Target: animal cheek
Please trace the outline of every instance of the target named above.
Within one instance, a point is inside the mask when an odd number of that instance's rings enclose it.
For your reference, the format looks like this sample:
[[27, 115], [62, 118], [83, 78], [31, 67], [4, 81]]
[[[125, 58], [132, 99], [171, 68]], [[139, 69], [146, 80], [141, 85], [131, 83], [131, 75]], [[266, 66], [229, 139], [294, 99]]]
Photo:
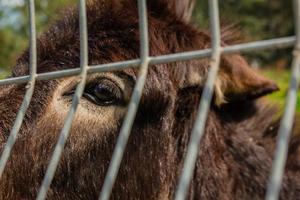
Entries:
[[83, 107], [79, 106], [78, 110], [75, 116], [74, 123], [73, 121], [72, 129], [75, 129], [77, 133], [81, 135], [83, 134], [91, 136], [91, 137], [100, 136], [100, 137], [107, 133], [117, 129], [119, 124], [125, 113], [125, 109], [120, 109], [117, 107], [104, 107], [98, 108], [96, 112], [92, 112]]
[[169, 97], [162, 95], [153, 95], [151, 96], [143, 97], [140, 104], [136, 118], [136, 123], [142, 125], [140, 124], [151, 123], [155, 123], [159, 121], [165, 116], [170, 104], [171, 104], [171, 97]]

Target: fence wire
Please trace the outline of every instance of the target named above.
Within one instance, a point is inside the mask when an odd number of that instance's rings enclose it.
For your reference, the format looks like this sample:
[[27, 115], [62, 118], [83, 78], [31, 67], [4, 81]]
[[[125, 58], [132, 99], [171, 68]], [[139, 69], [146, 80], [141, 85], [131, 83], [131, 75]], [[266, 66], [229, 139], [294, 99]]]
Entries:
[[101, 192], [99, 196], [99, 200], [105, 200], [109, 199], [120, 165], [136, 114], [141, 97], [144, 85], [147, 77], [148, 67], [152, 65], [210, 57], [210, 64], [211, 68], [207, 78], [194, 127], [192, 131], [187, 153], [185, 159], [182, 173], [175, 196], [175, 200], [182, 200], [186, 198], [194, 170], [201, 140], [204, 133], [206, 120], [214, 89], [214, 83], [218, 72], [221, 55], [261, 50], [287, 48], [294, 46], [295, 48], [293, 52], [294, 58], [292, 68], [292, 76], [284, 115], [282, 119], [279, 131], [279, 136], [275, 153], [274, 162], [266, 195], [266, 200], [274, 200], [278, 199], [287, 155], [288, 144], [292, 128], [297, 98], [297, 93], [300, 77], [300, 0], [294, 0], [296, 36], [279, 38], [222, 47], [221, 46], [218, 0], [209, 0], [209, 4], [210, 22], [212, 30], [212, 48], [208, 49], [151, 57], [149, 55], [148, 27], [147, 18], [146, 0], [138, 0], [139, 21], [141, 46], [140, 55], [140, 59], [126, 61], [92, 66], [88, 66], [88, 56], [86, 0], [79, 0], [80, 32], [80, 69], [70, 69], [53, 72], [36, 74], [37, 64], [36, 39], [35, 17], [34, 0], [27, 0], [29, 8], [30, 34], [30, 75], [0, 80], [0, 85], [19, 84], [27, 83], [25, 96], [8, 139], [1, 156], [0, 161], [0, 179], [2, 175], [21, 126], [27, 109], [30, 103], [34, 90], [35, 82], [41, 80], [49, 80], [78, 75], [79, 82], [73, 97], [72, 105], [67, 116], [41, 186], [37, 198], [39, 200], [45, 199], [53, 178], [69, 134], [70, 129], [86, 83], [87, 74], [117, 70], [132, 67], [140, 67], [140, 72], [128, 108], [117, 142]]
[[124, 120], [112, 157], [104, 183], [98, 200], [105, 200], [109, 199], [110, 194], [118, 172], [120, 165], [130, 133], [135, 117], [142, 94], [142, 92], [147, 76], [148, 69], [149, 63], [149, 49], [148, 28], [147, 17], [146, 4], [146, 0], [139, 0], [138, 3], [139, 18], [140, 36], [140, 42], [141, 40], [140, 48], [141, 66], [138, 79], [137, 79], [135, 87], [129, 104], [127, 113]]
[[181, 175], [178, 188], [175, 196], [175, 200], [185, 199], [194, 171], [196, 162], [198, 155], [199, 147], [201, 140], [203, 136], [208, 113], [213, 95], [214, 91], [214, 84], [216, 80], [220, 64], [221, 52], [221, 37], [219, 17], [218, 0], [210, 0], [209, 4], [210, 22], [212, 31], [212, 53], [210, 61], [210, 70], [208, 76], [202, 95], [199, 108], [194, 127], [191, 134], [190, 143], [189, 141], [186, 157], [184, 163], [182, 175]]
[[88, 42], [87, 23], [86, 8], [86, 4], [85, 0], [79, 0], [79, 15], [80, 37], [80, 66], [81, 70], [79, 78], [79, 83], [75, 91], [73, 98], [71, 107], [68, 113], [63, 127], [61, 132], [53, 154], [49, 164], [37, 197], [37, 200], [42, 200], [46, 199], [47, 193], [50, 187], [52, 181], [54, 177], [56, 169], [59, 163], [65, 144], [69, 135], [73, 119], [74, 119], [79, 103], [80, 99], [83, 94], [86, 82], [87, 77], [88, 61]]
[[17, 138], [18, 133], [21, 127], [22, 123], [23, 120], [30, 103], [31, 99], [33, 95], [35, 83], [36, 81], [37, 61], [36, 38], [35, 12], [34, 0], [28, 0], [29, 14], [29, 18], [30, 26], [29, 24], [30, 40], [30, 61], [29, 65], [30, 69], [30, 73], [29, 80], [26, 87], [27, 89], [24, 98], [12, 129], [7, 142], [2, 153], [0, 160], [0, 178], [1, 178], [10, 155], [14, 144]]
[[294, 117], [296, 109], [297, 101], [297, 92], [299, 84], [300, 78], [300, 0], [294, 0], [295, 29], [297, 40], [295, 43], [295, 48], [293, 52], [294, 59], [293, 59], [290, 84], [290, 88], [288, 93], [286, 105], [284, 114], [281, 123], [278, 135], [279, 137], [277, 143], [276, 151], [275, 151], [273, 167], [272, 168], [270, 180], [268, 184], [267, 192], [266, 196], [266, 200], [274, 200], [279, 198], [280, 188], [282, 183], [282, 179], [287, 158], [288, 150], [288, 145], [294, 121]]

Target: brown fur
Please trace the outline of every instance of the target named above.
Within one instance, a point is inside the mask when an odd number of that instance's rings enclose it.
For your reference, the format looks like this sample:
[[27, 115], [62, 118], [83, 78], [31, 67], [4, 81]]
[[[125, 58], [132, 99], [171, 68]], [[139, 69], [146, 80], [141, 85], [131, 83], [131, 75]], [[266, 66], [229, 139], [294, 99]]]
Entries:
[[[275, 84], [254, 72], [240, 55], [222, 56], [220, 73], [216, 87], [222, 94], [227, 103], [212, 103], [203, 140], [201, 144], [196, 167], [189, 192], [189, 199], [263, 199], [271, 166], [279, 120], [277, 110], [264, 102], [255, 99], [278, 89]], [[204, 59], [152, 66], [151, 65], [139, 109], [115, 185], [110, 199], [173, 199], [190, 135], [195, 118], [205, 78], [209, 69], [208, 59]], [[35, 199], [59, 133], [63, 125], [65, 115], [70, 105], [63, 93], [75, 86], [76, 77], [49, 81], [38, 81], [30, 107], [27, 112], [17, 141], [0, 183], [0, 199]], [[126, 105], [104, 107], [96, 107], [83, 100], [75, 117], [67, 144], [48, 195], [48, 199], [96, 199], [100, 191], [122, 121], [126, 112]], [[89, 64], [98, 64], [138, 58], [139, 48], [139, 36], [137, 10], [135, 1], [129, 0], [118, 2], [103, 0], [92, 0], [88, 2]], [[202, 49], [210, 47], [210, 36], [189, 23], [190, 9], [187, 9], [190, 1], [182, 1], [182, 6], [177, 6], [174, 13], [175, 1], [165, 0], [148, 0], [150, 49], [152, 56]], [[79, 35], [77, 9], [66, 10], [61, 19], [38, 39], [38, 73], [77, 67], [79, 62]], [[2, 148], [8, 136], [25, 91], [24, 85], [14, 86], [0, 88], [0, 143]], [[300, 199], [300, 159], [299, 138], [295, 136], [291, 141], [287, 166], [280, 195], [280, 199]], [[24, 52], [13, 71], [13, 76], [20, 76], [28, 73], [28, 52]], [[128, 69], [118, 72], [135, 80], [137, 75], [137, 69]], [[125, 91], [132, 91], [132, 82], [124, 77], [125, 83]], [[104, 73], [103, 76], [115, 76], [116, 71], [111, 74]], [[214, 102], [218, 102], [216, 93]]]

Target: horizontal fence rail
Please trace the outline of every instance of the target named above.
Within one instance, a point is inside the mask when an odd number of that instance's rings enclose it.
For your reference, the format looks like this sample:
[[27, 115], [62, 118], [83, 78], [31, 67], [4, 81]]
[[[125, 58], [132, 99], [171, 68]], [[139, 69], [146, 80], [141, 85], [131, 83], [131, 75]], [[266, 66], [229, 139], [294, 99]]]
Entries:
[[[259, 50], [278, 49], [283, 49], [293, 47], [296, 41], [296, 37], [292, 36], [291, 37], [287, 37], [275, 39], [271, 39], [262, 41], [252, 42], [224, 47], [220, 48], [222, 55], [237, 53], [245, 53]], [[150, 66], [153, 65], [169, 63], [209, 57], [212, 53], [212, 49], [203, 49], [205, 50], [194, 51], [182, 53], [179, 53], [148, 58]], [[131, 67], [139, 67], [142, 61], [139, 58], [134, 60], [98, 65], [93, 66], [89, 66], [88, 73], [95, 73], [104, 72], [123, 69]], [[66, 69], [66, 70], [37, 74], [36, 80], [49, 80], [78, 75], [80, 73], [80, 69]], [[20, 76], [22, 77], [17, 77], [0, 80], [0, 85], [18, 84], [22, 84], [28, 82], [30, 78], [29, 76]]]
[[296, 36], [271, 39], [222, 47], [221, 42], [219, 15], [218, 0], [209, 0], [209, 8], [212, 42], [212, 47], [208, 49], [151, 57], [149, 54], [149, 46], [147, 17], [146, 0], [138, 0], [138, 4], [140, 35], [140, 58], [121, 62], [112, 63], [90, 66], [88, 66], [88, 38], [86, 4], [86, 0], [79, 0], [80, 50], [80, 68], [37, 74], [37, 63], [36, 40], [35, 17], [34, 0], [28, 0], [30, 28], [30, 74], [27, 76], [8, 78], [0, 81], [0, 85], [21, 84], [27, 84], [25, 96], [8, 139], [1, 156], [0, 161], [0, 179], [4, 170], [17, 136], [33, 94], [36, 81], [49, 80], [72, 76], [78, 76], [79, 82], [76, 89], [71, 106], [60, 134], [37, 197], [38, 200], [45, 200], [50, 187], [66, 143], [77, 108], [85, 87], [88, 74], [104, 72], [123, 69], [131, 67], [139, 67], [139, 75], [129, 104], [127, 113], [124, 119], [113, 155], [99, 196], [99, 200], [105, 200], [109, 199], [120, 165], [137, 111], [147, 76], [149, 66], [154, 65], [204, 58], [210, 58], [210, 66], [211, 66], [203, 92], [196, 121], [192, 131], [190, 140], [184, 162], [182, 173], [179, 179], [177, 190], [174, 198], [177, 200], [182, 200], [186, 199], [193, 174], [201, 140], [204, 133], [206, 120], [214, 91], [214, 83], [216, 79], [219, 68], [221, 55], [237, 53], [245, 53], [253, 51], [294, 47], [294, 56], [292, 68], [292, 76], [284, 115], [282, 119], [279, 131], [279, 136], [274, 158], [274, 162], [266, 195], [266, 200], [275, 200], [279, 198], [280, 189], [287, 155], [288, 144], [291, 133], [297, 98], [297, 92], [300, 79], [300, 0], [294, 0]]

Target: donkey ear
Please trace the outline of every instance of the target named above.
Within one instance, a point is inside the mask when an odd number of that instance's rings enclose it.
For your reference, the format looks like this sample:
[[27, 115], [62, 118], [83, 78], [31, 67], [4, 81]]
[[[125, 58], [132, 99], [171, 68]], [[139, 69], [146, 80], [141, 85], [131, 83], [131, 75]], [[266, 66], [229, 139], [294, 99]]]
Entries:
[[182, 21], [189, 22], [191, 19], [193, 12], [195, 4], [195, 0], [167, 0], [169, 1], [173, 1], [175, 5], [174, 8], [175, 6], [174, 10], [176, 11], [177, 18], [178, 16]]
[[228, 103], [236, 101], [243, 101], [248, 100], [255, 99], [278, 90], [279, 89], [275, 82], [264, 77], [259, 74], [254, 70], [250, 68], [246, 61], [239, 55], [232, 55], [228, 56], [224, 56], [221, 61], [220, 69], [217, 81], [215, 85], [216, 103], [217, 105], [221, 105], [223, 103]]

